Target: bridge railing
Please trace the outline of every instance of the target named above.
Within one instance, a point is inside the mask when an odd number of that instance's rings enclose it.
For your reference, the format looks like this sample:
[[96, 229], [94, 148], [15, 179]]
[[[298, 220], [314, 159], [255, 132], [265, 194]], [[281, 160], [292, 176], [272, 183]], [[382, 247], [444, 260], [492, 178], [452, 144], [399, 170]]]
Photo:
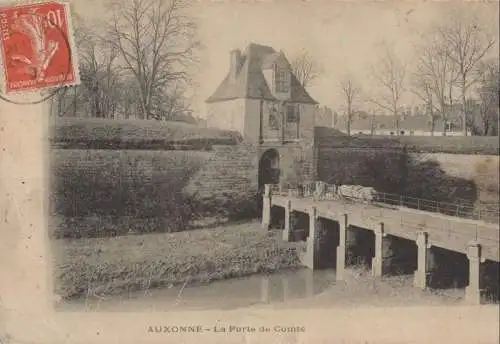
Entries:
[[475, 205], [469, 202], [445, 202], [414, 197], [407, 195], [402, 195], [380, 192], [374, 192], [368, 197], [345, 197], [338, 192], [338, 185], [329, 184], [322, 182], [313, 182], [294, 187], [286, 184], [275, 185], [271, 185], [271, 192], [277, 195], [304, 198], [313, 198], [318, 201], [325, 200], [343, 200], [358, 203], [369, 203], [378, 206], [384, 205], [409, 208], [429, 212], [438, 213], [461, 218], [479, 220], [492, 223], [498, 223], [500, 215], [499, 204], [479, 205]]
[[[456, 224], [449, 220], [442, 222], [438, 225], [434, 223], [422, 222], [422, 220], [410, 217], [406, 214], [400, 213], [399, 218], [402, 230], [408, 234], [414, 235], [418, 232], [423, 230], [435, 232], [440, 232], [440, 235], [449, 239], [453, 237], [462, 237], [470, 240], [472, 239], [477, 241], [480, 240], [494, 244], [500, 242], [499, 236], [495, 234], [497, 232], [484, 232], [482, 226], [477, 223], [463, 223], [461, 226], [461, 230], [457, 230], [455, 225]], [[387, 209], [381, 208], [376, 212], [361, 207], [359, 210], [363, 218], [376, 223], [383, 222], [387, 219], [394, 220], [394, 212], [387, 213]]]

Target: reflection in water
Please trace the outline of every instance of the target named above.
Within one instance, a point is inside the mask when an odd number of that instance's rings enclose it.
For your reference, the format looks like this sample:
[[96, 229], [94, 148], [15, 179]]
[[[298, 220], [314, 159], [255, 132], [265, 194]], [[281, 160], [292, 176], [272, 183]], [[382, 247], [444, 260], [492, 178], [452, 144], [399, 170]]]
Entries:
[[297, 299], [311, 297], [324, 291], [335, 282], [335, 271], [329, 270], [313, 271], [309, 269], [301, 269], [268, 275], [259, 275], [213, 282], [205, 285], [181, 286], [176, 287], [150, 290], [146, 293], [142, 292], [132, 293], [127, 295], [99, 298], [74, 300], [57, 306], [56, 309], [62, 311], [158, 311], [200, 309], [231, 309], [261, 304], [270, 304]]
[[285, 273], [277, 275], [261, 276], [261, 303], [272, 303], [285, 301], [289, 301], [295, 299], [311, 297], [324, 291], [327, 287], [331, 286], [335, 279], [335, 275], [333, 271], [313, 271], [309, 269], [305, 269], [289, 273]]

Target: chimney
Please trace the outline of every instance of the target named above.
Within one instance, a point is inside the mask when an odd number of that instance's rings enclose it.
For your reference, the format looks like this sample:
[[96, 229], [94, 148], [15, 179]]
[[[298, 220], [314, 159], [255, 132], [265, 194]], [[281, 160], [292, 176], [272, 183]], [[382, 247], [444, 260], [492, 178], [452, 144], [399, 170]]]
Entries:
[[235, 49], [230, 52], [230, 77], [233, 81], [236, 77], [237, 72], [241, 62], [241, 52], [239, 49]]

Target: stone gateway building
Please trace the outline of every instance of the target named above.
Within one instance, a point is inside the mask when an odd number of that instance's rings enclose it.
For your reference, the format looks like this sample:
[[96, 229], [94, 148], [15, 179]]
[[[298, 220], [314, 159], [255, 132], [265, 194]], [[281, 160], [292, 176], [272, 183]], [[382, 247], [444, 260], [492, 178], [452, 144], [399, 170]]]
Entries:
[[311, 164], [313, 157], [313, 148], [315, 119], [318, 107], [316, 102], [308, 93], [292, 71], [291, 66], [284, 53], [267, 46], [250, 43], [242, 53], [238, 48], [230, 52], [229, 67], [228, 73], [214, 93], [207, 100], [207, 126], [236, 131], [241, 134], [246, 144], [254, 148], [247, 147], [248, 152], [254, 150], [259, 157], [259, 166], [258, 183], [260, 187], [269, 182], [276, 183], [283, 179], [293, 182], [299, 182], [306, 178], [312, 178]]
[[311, 138], [317, 102], [309, 95], [293, 73], [289, 62], [283, 52], [277, 52], [273, 48], [251, 43], [242, 54], [239, 48], [230, 52], [230, 61], [229, 72], [214, 93], [206, 100], [208, 109], [207, 122], [209, 126], [240, 132], [246, 141], [253, 144], [271, 141], [293, 141]]

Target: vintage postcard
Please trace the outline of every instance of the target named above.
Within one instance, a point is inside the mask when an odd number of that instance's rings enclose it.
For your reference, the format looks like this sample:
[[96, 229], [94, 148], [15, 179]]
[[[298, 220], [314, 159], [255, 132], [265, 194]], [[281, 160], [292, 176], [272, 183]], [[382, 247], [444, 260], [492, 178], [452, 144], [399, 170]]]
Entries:
[[2, 1], [0, 5], [1, 54], [0, 121], [0, 344], [29, 343], [449, 343], [499, 343], [499, 79], [499, 2], [449, 1], [225, 0], [63, 0]]

